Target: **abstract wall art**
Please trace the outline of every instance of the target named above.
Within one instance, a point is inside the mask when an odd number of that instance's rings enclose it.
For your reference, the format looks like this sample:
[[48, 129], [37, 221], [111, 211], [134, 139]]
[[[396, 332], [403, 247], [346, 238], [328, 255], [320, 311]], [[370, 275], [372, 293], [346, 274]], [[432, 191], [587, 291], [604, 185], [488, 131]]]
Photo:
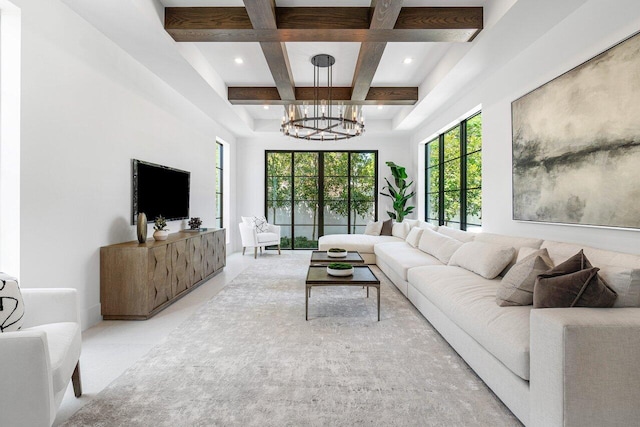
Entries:
[[513, 193], [513, 220], [631, 228], [640, 228], [640, 34], [637, 34], [516, 100], [512, 103]]

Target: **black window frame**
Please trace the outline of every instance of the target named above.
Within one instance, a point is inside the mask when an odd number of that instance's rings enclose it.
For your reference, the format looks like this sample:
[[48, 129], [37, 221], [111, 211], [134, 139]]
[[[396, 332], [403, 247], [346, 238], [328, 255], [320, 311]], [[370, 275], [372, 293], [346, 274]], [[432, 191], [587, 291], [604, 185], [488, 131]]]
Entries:
[[[483, 223], [472, 223], [468, 222], [468, 210], [467, 195], [469, 191], [477, 191], [482, 189], [482, 180], [479, 187], [468, 187], [467, 177], [468, 163], [468, 156], [482, 152], [482, 141], [479, 149], [468, 153], [468, 146], [467, 123], [476, 117], [481, 116], [482, 112], [478, 111], [430, 140], [425, 145], [425, 188], [424, 192], [425, 196], [425, 211], [424, 218], [426, 222], [437, 221], [440, 226], [445, 225], [445, 193], [450, 193], [455, 191], [459, 193], [460, 207], [460, 221], [448, 221], [451, 223], [460, 224], [460, 229], [466, 231], [468, 226], [481, 227]], [[436, 193], [430, 191], [429, 173], [431, 168], [438, 167], [438, 218], [430, 218], [430, 211], [429, 196]], [[460, 164], [459, 189], [451, 190], [445, 190], [445, 164], [457, 160]], [[457, 128], [459, 129], [459, 157], [455, 157], [451, 159], [445, 159], [445, 135]], [[430, 166], [430, 157], [429, 144], [438, 143], [438, 164]]]
[[291, 250], [308, 250], [311, 248], [295, 248], [295, 213], [294, 209], [295, 191], [295, 175], [294, 170], [296, 153], [318, 153], [318, 158], [318, 238], [324, 235], [324, 182], [325, 174], [324, 161], [325, 153], [348, 153], [348, 169], [346, 178], [348, 183], [347, 200], [348, 205], [347, 212], [347, 234], [352, 234], [352, 225], [351, 186], [351, 154], [358, 153], [374, 154], [374, 220], [378, 221], [378, 206], [379, 200], [378, 196], [379, 170], [379, 154], [378, 150], [265, 150], [264, 163], [264, 212], [265, 218], [268, 218], [268, 195], [267, 187], [269, 179], [268, 168], [268, 156], [272, 153], [291, 153], [291, 170], [289, 175], [291, 186], [290, 192], [291, 212]]
[[[224, 228], [224, 145], [220, 141], [216, 141], [216, 160], [215, 164], [216, 174], [216, 180], [219, 180], [219, 186], [215, 190], [216, 198], [216, 202], [220, 201], [219, 202], [220, 210], [221, 211], [217, 212], [218, 203], [216, 203], [216, 218], [215, 216], [216, 224], [220, 228]], [[219, 164], [217, 160], [218, 156], [217, 155], [218, 149], [220, 154], [219, 157]]]

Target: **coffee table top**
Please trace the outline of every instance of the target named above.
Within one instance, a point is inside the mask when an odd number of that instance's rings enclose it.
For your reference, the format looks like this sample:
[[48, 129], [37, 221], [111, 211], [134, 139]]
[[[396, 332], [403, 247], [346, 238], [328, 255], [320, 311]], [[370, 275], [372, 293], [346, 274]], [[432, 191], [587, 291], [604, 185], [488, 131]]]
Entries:
[[340, 262], [344, 262], [360, 264], [364, 264], [364, 260], [357, 251], [348, 251], [346, 257], [334, 258], [328, 256], [326, 251], [313, 251], [311, 257], [311, 263], [323, 263]]
[[313, 266], [312, 264], [309, 268], [306, 280], [307, 285], [311, 284], [315, 286], [322, 285], [376, 285], [380, 284], [379, 280], [367, 265], [362, 265], [354, 266], [354, 274], [351, 276], [332, 276], [327, 273], [326, 266]]

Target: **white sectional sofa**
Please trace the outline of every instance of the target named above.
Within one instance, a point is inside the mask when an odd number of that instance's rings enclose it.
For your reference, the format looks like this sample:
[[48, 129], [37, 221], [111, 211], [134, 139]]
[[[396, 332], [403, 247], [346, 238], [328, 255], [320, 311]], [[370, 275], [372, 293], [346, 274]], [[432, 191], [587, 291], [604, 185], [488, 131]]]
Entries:
[[[464, 268], [444, 264], [433, 256], [402, 240], [401, 236], [373, 236], [333, 235], [320, 238], [319, 247], [321, 251], [335, 246], [356, 250], [365, 249], [366, 262], [375, 263], [524, 424], [534, 426], [621, 426], [640, 425], [640, 310], [640, 294], [627, 295], [637, 304], [630, 308], [570, 308], [534, 309], [530, 306], [499, 307], [495, 300], [502, 276], [489, 280]], [[612, 252], [565, 243], [484, 233], [467, 233], [442, 227], [438, 231], [450, 237], [512, 247], [518, 252], [522, 248], [546, 248], [556, 266], [582, 249], [593, 265], [600, 268], [603, 275], [630, 274], [629, 281], [640, 290], [640, 256]], [[411, 225], [433, 228], [423, 223]]]

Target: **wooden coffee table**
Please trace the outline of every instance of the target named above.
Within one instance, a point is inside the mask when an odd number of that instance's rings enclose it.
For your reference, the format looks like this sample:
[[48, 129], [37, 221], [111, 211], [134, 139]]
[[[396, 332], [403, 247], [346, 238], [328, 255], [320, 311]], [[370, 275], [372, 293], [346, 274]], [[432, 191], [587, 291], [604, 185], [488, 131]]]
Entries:
[[308, 320], [308, 307], [310, 294], [312, 286], [363, 286], [367, 288], [367, 298], [369, 295], [369, 287], [375, 287], [377, 290], [377, 298], [378, 320], [380, 322], [380, 282], [367, 265], [358, 265], [354, 266], [354, 274], [350, 276], [339, 277], [329, 275], [326, 270], [326, 266], [310, 265], [306, 279], [305, 298], [305, 319]]
[[364, 260], [361, 256], [357, 251], [348, 251], [346, 257], [334, 258], [328, 256], [326, 251], [313, 251], [311, 257], [311, 264], [326, 264], [334, 262], [346, 262], [352, 264], [364, 264]]

